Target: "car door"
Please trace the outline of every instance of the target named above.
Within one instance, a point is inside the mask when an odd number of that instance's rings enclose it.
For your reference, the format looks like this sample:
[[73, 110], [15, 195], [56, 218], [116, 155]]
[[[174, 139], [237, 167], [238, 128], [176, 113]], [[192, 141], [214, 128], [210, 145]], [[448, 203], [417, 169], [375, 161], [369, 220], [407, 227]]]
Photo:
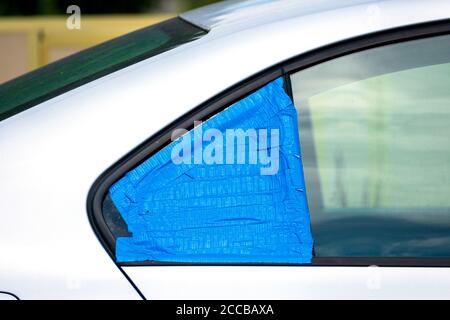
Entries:
[[[396, 29], [354, 39], [292, 59], [223, 94], [197, 109], [197, 113], [179, 120], [130, 154], [100, 177], [92, 190], [88, 205], [94, 227], [114, 260], [146, 299], [299, 299], [322, 298], [386, 299], [399, 298], [450, 298], [450, 292], [450, 142], [450, 41], [448, 21]], [[280, 130], [263, 145], [251, 146], [252, 135], [242, 140], [243, 150], [249, 152], [248, 161], [224, 163], [205, 159], [195, 164], [195, 157], [230, 127], [244, 130], [255, 129], [255, 140], [261, 142], [260, 129]], [[275, 179], [248, 174], [252, 172], [250, 150], [267, 150], [271, 154], [280, 151]], [[175, 145], [184, 139], [190, 143], [189, 163], [175, 157], [183, 169], [174, 164]], [[196, 143], [198, 128], [217, 130], [208, 137]], [[266, 161], [257, 170], [272, 164]]]

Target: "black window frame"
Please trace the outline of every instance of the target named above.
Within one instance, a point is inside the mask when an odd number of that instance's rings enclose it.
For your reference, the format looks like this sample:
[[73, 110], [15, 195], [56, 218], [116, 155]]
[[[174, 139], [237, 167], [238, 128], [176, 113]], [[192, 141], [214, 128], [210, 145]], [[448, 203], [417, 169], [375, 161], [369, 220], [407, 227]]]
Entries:
[[194, 120], [205, 120], [221, 111], [231, 104], [245, 97], [276, 78], [283, 77], [287, 93], [293, 98], [290, 80], [290, 75], [314, 65], [356, 52], [395, 43], [436, 36], [450, 34], [450, 19], [440, 20], [409, 25], [376, 32], [344, 40], [304, 53], [268, 68], [238, 83], [186, 113], [162, 129], [124, 156], [99, 176], [90, 189], [87, 200], [87, 210], [89, 220], [95, 233], [109, 255], [118, 266], [168, 266], [172, 265], [183, 266], [315, 266], [370, 266], [375, 265], [385, 267], [450, 267], [450, 257], [314, 257], [311, 264], [248, 263], [196, 263], [162, 262], [152, 261], [117, 263], [115, 259], [115, 240], [103, 217], [102, 206], [110, 186], [118, 180], [127, 172], [135, 167], [170, 143], [171, 132], [177, 128], [193, 129]]

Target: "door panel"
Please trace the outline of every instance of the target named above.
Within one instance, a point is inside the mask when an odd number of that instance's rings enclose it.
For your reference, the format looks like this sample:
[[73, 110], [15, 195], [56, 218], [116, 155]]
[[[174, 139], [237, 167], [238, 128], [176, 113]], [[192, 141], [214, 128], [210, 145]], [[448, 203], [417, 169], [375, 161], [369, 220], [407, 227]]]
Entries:
[[[281, 237], [291, 245], [291, 235], [306, 227], [313, 232], [315, 258], [330, 258], [340, 262], [332, 266], [304, 265], [304, 259], [289, 267], [294, 260], [248, 260], [252, 252], [278, 254], [284, 247], [259, 251], [261, 244], [270, 243], [269, 238], [257, 243], [250, 237], [240, 238], [262, 218], [244, 214], [257, 212], [254, 208], [258, 203], [255, 190], [240, 183], [233, 190], [246, 193], [254, 203], [236, 206], [232, 203], [241, 195], [232, 193], [227, 204], [244, 217], [233, 216], [231, 220], [218, 215], [221, 206], [217, 200], [230, 186], [226, 179], [212, 194], [196, 194], [196, 188], [185, 187], [198, 177], [189, 174], [173, 175], [167, 160], [153, 167], [145, 165], [155, 153], [128, 168], [120, 177], [124, 183], [110, 184], [104, 189], [110, 204], [104, 206], [103, 215], [116, 241], [116, 260], [148, 299], [432, 299], [450, 298], [450, 270], [447, 266], [450, 255], [450, 204], [448, 195], [450, 176], [450, 45], [450, 36], [442, 35], [392, 44], [349, 54], [287, 75], [281, 96], [291, 95], [295, 105], [297, 123], [283, 122], [281, 129], [296, 130], [295, 140], [301, 144], [291, 156], [299, 159], [300, 167], [287, 165], [281, 168], [292, 171], [282, 182], [298, 179], [303, 183], [295, 190], [305, 195], [302, 201], [284, 201], [289, 198], [282, 195], [280, 202], [310, 215], [312, 223], [299, 225], [295, 220], [287, 223], [280, 218], [288, 212], [274, 210], [273, 218], [287, 228], [269, 229], [265, 236]], [[228, 232], [226, 237], [217, 239], [215, 216], [221, 223], [238, 225], [240, 232]], [[402, 258], [418, 261], [405, 267], [385, 267]], [[351, 266], [365, 263], [346, 263], [346, 259], [371, 261], [382, 266]], [[117, 255], [117, 244], [127, 250], [126, 260]], [[193, 222], [204, 207], [203, 225]], [[137, 190], [136, 186], [146, 178], [150, 187]], [[130, 247], [120, 238], [131, 238], [137, 236]], [[189, 228], [189, 233], [177, 232], [181, 221], [181, 228]], [[238, 265], [250, 261], [264, 266]], [[262, 108], [258, 108], [246, 115], [248, 119]], [[289, 140], [283, 134], [280, 145]], [[437, 262], [431, 267], [425, 267], [432, 260]], [[288, 254], [303, 254], [294, 249]], [[154, 204], [163, 198], [164, 205]], [[213, 266], [214, 262], [229, 265]], [[191, 229], [203, 229], [198, 234]], [[118, 189], [121, 197], [114, 195]], [[270, 266], [266, 263], [282, 264]], [[233, 109], [224, 105], [225, 110]]]
[[160, 299], [450, 299], [450, 270], [446, 268], [341, 267], [314, 267], [310, 266], [298, 267], [272, 267], [204, 266], [149, 266], [147, 267], [124, 267], [125, 272], [131, 277], [147, 299], [151, 300]]

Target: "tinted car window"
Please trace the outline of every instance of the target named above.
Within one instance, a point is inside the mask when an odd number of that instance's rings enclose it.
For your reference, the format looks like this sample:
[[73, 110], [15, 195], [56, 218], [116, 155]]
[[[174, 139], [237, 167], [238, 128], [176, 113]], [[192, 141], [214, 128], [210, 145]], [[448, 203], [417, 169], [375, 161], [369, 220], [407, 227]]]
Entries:
[[295, 103], [299, 116], [299, 128], [308, 200], [317, 256], [402, 256], [415, 257], [450, 256], [450, 49], [450, 36], [446, 35], [394, 44], [344, 56], [295, 73], [291, 77]]
[[19, 112], [68, 90], [144, 59], [151, 57], [198, 38], [205, 34], [205, 31], [186, 22], [179, 18], [174, 18], [152, 26], [144, 28], [80, 52], [46, 66], [10, 81], [0, 86], [0, 121]]

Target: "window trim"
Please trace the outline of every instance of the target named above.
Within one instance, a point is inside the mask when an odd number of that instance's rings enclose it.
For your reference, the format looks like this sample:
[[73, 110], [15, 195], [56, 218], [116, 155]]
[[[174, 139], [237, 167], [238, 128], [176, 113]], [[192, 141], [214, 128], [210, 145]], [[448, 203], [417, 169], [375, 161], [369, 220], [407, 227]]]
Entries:
[[189, 111], [162, 129], [124, 156], [99, 176], [90, 189], [87, 199], [87, 212], [90, 223], [97, 237], [114, 262], [119, 266], [250, 266], [369, 266], [373, 265], [391, 267], [450, 267], [450, 257], [314, 257], [311, 264], [243, 263], [194, 263], [162, 262], [152, 261], [117, 263], [115, 259], [115, 240], [103, 217], [102, 210], [102, 203], [111, 185], [118, 180], [127, 172], [135, 167], [170, 143], [171, 132], [176, 128], [192, 129], [194, 120], [204, 120], [224, 109], [231, 104], [250, 94], [269, 82], [283, 76], [285, 80], [286, 90], [292, 99], [292, 93], [290, 79], [291, 74], [323, 62], [356, 52], [395, 43], [436, 36], [450, 34], [450, 19], [422, 23], [380, 31], [337, 42], [299, 55], [264, 70], [253, 76], [242, 81], [203, 103], [199, 106]]

